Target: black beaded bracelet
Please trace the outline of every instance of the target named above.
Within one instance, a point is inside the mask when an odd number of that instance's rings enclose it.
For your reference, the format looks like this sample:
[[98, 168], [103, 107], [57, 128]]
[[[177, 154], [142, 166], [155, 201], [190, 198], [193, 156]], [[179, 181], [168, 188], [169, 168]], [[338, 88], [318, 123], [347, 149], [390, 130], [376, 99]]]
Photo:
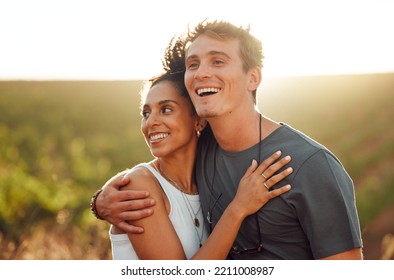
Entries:
[[92, 213], [97, 219], [104, 220], [98, 213], [96, 207], [96, 201], [98, 196], [102, 191], [102, 189], [99, 189], [99, 190], [95, 192], [91, 199], [90, 206], [90, 208]]

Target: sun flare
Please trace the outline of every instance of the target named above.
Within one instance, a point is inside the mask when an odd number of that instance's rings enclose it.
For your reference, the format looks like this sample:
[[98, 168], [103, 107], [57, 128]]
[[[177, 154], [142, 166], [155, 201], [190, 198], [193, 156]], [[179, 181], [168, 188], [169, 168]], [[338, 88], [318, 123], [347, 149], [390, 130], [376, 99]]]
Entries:
[[6, 0], [0, 3], [0, 35], [3, 42], [0, 47], [0, 79], [133, 79], [146, 79], [161, 72], [161, 59], [165, 46], [173, 36], [185, 31], [187, 27], [205, 19], [224, 19], [243, 26], [250, 25], [252, 32], [262, 40], [265, 55], [264, 74], [268, 76], [280, 76], [384, 72], [394, 72], [394, 57], [390, 54], [394, 48], [394, 43], [390, 35], [394, 20], [390, 12], [394, 10], [394, 2], [386, 1], [327, 1], [324, 5], [315, 1], [261, 1], [258, 9], [254, 0], [232, 1], [226, 2], [226, 6], [221, 2], [202, 0], [196, 5], [190, 7], [179, 0], [157, 1], [76, 1], [22, 0], [18, 1]]

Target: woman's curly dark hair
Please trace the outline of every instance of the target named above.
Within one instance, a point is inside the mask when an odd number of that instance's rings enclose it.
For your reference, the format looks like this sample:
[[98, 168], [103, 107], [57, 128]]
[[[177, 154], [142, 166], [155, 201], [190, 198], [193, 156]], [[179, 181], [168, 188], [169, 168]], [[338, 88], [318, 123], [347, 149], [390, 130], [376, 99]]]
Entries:
[[174, 36], [166, 47], [164, 55], [162, 62], [164, 72], [159, 76], [155, 77], [150, 80], [152, 86], [159, 82], [164, 80], [171, 81], [177, 88], [182, 96], [190, 100], [190, 98], [184, 83], [185, 65], [185, 59], [184, 42], [182, 38]]
[[185, 72], [185, 45], [184, 41], [180, 35], [178, 38], [174, 36], [166, 48], [165, 52], [164, 57], [162, 61], [163, 68], [165, 72], [168, 72], [174, 75], [175, 74], [180, 73], [184, 74]]
[[[144, 95], [146, 95], [148, 90], [156, 84], [162, 81], [168, 81], [172, 83], [178, 90], [181, 96], [188, 100], [192, 104], [190, 97], [184, 83], [185, 65], [185, 56], [184, 41], [180, 35], [178, 38], [175, 35], [170, 41], [166, 48], [162, 61], [163, 68], [164, 72], [160, 75], [152, 78], [148, 81], [150, 85], [145, 85], [144, 89], [141, 92], [142, 100]], [[196, 113], [193, 105], [193, 114], [197, 114]]]

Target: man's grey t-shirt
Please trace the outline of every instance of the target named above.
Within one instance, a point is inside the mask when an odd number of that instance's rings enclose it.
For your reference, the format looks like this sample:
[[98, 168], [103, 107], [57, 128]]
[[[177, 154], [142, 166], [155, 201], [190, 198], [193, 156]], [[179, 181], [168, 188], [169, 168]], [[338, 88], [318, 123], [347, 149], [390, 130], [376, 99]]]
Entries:
[[231, 152], [225, 151], [219, 147], [209, 126], [200, 138], [196, 166], [196, 178], [205, 218], [210, 216], [214, 227], [224, 210], [236, 194], [238, 183], [251, 163], [253, 159], [259, 160], [259, 144], [261, 153], [260, 157], [261, 162], [278, 150], [282, 151], [282, 156], [290, 155], [292, 159], [288, 165], [294, 169], [293, 173], [273, 187], [277, 188], [286, 184], [291, 184], [292, 188], [289, 192], [271, 200], [255, 214], [246, 218], [242, 225], [234, 244], [240, 250], [257, 248], [261, 239], [263, 249], [257, 253], [235, 254], [230, 254], [229, 259], [317, 259], [332, 255], [362, 246], [359, 221], [356, 207], [353, 182], [337, 158], [323, 146], [300, 132], [287, 125], [283, 125], [257, 144], [241, 152]]

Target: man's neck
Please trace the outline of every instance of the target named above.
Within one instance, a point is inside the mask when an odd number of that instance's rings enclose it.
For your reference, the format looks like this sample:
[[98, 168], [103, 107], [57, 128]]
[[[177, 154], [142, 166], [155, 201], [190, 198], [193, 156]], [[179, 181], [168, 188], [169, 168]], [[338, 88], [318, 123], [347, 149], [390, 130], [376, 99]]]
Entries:
[[[221, 148], [227, 151], [231, 151], [235, 152], [242, 151], [258, 143], [269, 135], [278, 128], [280, 127], [280, 124], [266, 117], [256, 110], [254, 110], [249, 114], [242, 114], [242, 116], [230, 114], [226, 116], [216, 117], [208, 120], [216, 140]], [[261, 127], [261, 137], [259, 140], [260, 134], [259, 126]], [[262, 118], [260, 126], [260, 114]]]
[[216, 140], [221, 148], [227, 151], [241, 151], [246, 149], [256, 144], [261, 140], [259, 138], [260, 114], [258, 111], [255, 110], [247, 114], [237, 115], [234, 113], [212, 118], [208, 120], [209, 122]]

